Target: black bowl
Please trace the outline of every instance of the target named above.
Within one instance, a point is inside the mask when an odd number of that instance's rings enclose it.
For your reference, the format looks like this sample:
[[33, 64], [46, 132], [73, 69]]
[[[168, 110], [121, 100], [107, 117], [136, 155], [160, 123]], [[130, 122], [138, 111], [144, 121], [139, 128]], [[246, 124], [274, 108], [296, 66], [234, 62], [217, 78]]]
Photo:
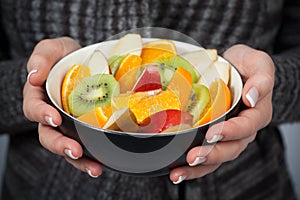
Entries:
[[[63, 120], [62, 124], [59, 128], [63, 134], [78, 141], [83, 147], [85, 155], [100, 162], [106, 167], [126, 174], [142, 176], [155, 176], [167, 174], [172, 168], [184, 165], [186, 165], [186, 154], [192, 148], [199, 145], [206, 145], [205, 135], [209, 127], [214, 124], [234, 116], [238, 113], [241, 102], [241, 97], [243, 84], [240, 76], [236, 69], [232, 66], [230, 72], [231, 75], [229, 84], [232, 96], [232, 106], [225, 114], [207, 124], [197, 127], [181, 131], [161, 134], [128, 133], [124, 132], [107, 130], [95, 127], [82, 122], [67, 113], [62, 109], [61, 102], [61, 85], [64, 77], [69, 68], [74, 64], [78, 64], [83, 63], [86, 59], [96, 48], [101, 50], [105, 54], [110, 51], [117, 41], [113, 40], [91, 45], [78, 50], [68, 55], [59, 61], [52, 69], [48, 77], [46, 84], [46, 90], [49, 100], [58, 110], [61, 114]], [[200, 49], [200, 47], [185, 43], [174, 41], [179, 50], [182, 49], [191, 51]], [[224, 58], [217, 58], [222, 61], [227, 62]], [[142, 41], [147, 41], [152, 40], [148, 38]]]

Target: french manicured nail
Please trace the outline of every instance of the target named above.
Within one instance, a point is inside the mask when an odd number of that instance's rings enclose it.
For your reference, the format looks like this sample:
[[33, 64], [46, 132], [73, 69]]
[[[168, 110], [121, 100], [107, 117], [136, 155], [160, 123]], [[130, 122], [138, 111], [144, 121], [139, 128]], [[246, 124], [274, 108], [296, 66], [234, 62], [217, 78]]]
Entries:
[[223, 136], [219, 134], [220, 135], [215, 135], [211, 138], [213, 139], [207, 140], [208, 143], [214, 143], [223, 139]]
[[182, 175], [180, 176], [179, 176], [177, 181], [173, 181], [173, 184], [178, 184], [185, 180], [187, 177], [187, 176]]
[[64, 152], [68, 157], [74, 160], [78, 160], [76, 159], [80, 158], [73, 155], [71, 150], [69, 149], [65, 149]]
[[87, 168], [86, 171], [90, 177], [95, 178], [96, 178], [100, 175], [93, 175], [90, 169]]
[[246, 97], [249, 102], [252, 108], [253, 107], [256, 105], [256, 104], [258, 100], [259, 95], [258, 91], [256, 87], [252, 87], [248, 92], [246, 95]]
[[57, 127], [59, 125], [57, 125], [53, 122], [53, 118], [49, 116], [45, 116], [45, 120], [49, 125], [53, 127]]
[[29, 80], [30, 76], [38, 71], [38, 70], [34, 68], [35, 69], [33, 69], [29, 72], [27, 76], [27, 80]]
[[206, 157], [196, 157], [196, 158], [193, 163], [189, 163], [189, 166], [195, 166], [205, 162], [206, 161]]

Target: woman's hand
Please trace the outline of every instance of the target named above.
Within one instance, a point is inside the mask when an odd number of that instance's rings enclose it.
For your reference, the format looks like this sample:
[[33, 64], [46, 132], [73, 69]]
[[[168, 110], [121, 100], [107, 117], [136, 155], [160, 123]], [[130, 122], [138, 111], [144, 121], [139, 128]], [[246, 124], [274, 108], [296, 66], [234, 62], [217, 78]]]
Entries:
[[47, 149], [54, 153], [65, 157], [67, 161], [77, 168], [88, 173], [91, 177], [96, 177], [100, 175], [102, 171], [101, 164], [81, 156], [83, 152], [81, 145], [74, 140], [64, 136], [54, 128], [61, 124], [62, 120], [58, 111], [46, 102], [45, 91], [43, 86], [52, 67], [56, 62], [69, 53], [80, 48], [79, 44], [72, 39], [67, 37], [63, 37], [61, 38], [44, 40], [37, 44], [27, 64], [28, 76], [23, 92], [24, 99], [23, 104], [23, 110], [25, 115], [29, 120], [39, 122], [39, 139], [41, 144]]
[[244, 82], [244, 86], [242, 98], [245, 105], [249, 107], [249, 108], [239, 113], [238, 116], [212, 126], [208, 131], [206, 135], [206, 140], [213, 145], [195, 147], [189, 151], [186, 159], [190, 166], [180, 167], [172, 170], [170, 174], [170, 179], [176, 184], [184, 180], [199, 178], [216, 170], [222, 163], [236, 159], [255, 138], [258, 130], [262, 129], [271, 121], [272, 113], [272, 94], [274, 83], [274, 75], [275, 69], [272, 59], [264, 52], [256, 50], [244, 45], [235, 45], [227, 50], [223, 56], [234, 65], [242, 76]]

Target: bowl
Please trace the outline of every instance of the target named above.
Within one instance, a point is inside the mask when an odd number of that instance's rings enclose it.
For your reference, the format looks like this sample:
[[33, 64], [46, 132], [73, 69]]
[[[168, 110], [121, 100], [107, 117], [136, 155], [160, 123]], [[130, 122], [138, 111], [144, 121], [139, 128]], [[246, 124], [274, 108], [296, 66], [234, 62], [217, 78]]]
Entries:
[[[82, 122], [67, 113], [62, 109], [61, 100], [61, 87], [65, 74], [72, 65], [82, 63], [86, 60], [87, 56], [92, 54], [95, 49], [100, 49], [106, 56], [111, 50], [118, 40], [112, 40], [91, 45], [80, 49], [68, 55], [57, 62], [50, 72], [46, 82], [46, 91], [49, 101], [60, 113], [62, 117], [62, 123], [59, 127], [60, 131], [66, 136], [74, 139], [82, 145], [84, 151], [84, 155], [101, 163], [106, 167], [122, 173], [139, 176], [158, 176], [168, 174], [172, 168], [184, 165], [187, 165], [186, 160], [187, 152], [192, 148], [199, 145], [206, 145], [205, 135], [209, 127], [214, 124], [234, 116], [239, 112], [243, 84], [240, 76], [237, 70], [231, 64], [229, 86], [231, 91], [232, 99], [232, 106], [225, 114], [214, 120], [201, 126], [180, 131], [160, 134], [129, 133], [98, 128]], [[201, 47], [178, 41], [174, 41], [178, 51], [190, 51], [202, 49]], [[142, 38], [143, 43], [154, 39], [152, 38]], [[222, 61], [228, 62], [220, 56], [217, 58]]]

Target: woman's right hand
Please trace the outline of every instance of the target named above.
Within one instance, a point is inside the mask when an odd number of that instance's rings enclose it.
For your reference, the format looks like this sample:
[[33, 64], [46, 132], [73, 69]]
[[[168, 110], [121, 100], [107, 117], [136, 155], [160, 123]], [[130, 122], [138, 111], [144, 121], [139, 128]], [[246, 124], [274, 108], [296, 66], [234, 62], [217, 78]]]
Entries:
[[54, 128], [62, 124], [62, 118], [57, 110], [46, 102], [44, 84], [53, 65], [59, 60], [71, 52], [80, 48], [80, 45], [73, 39], [66, 37], [62, 37], [60, 38], [43, 40], [37, 44], [32, 53], [27, 64], [28, 75], [23, 92], [23, 110], [25, 115], [28, 119], [39, 123], [38, 131], [39, 133], [39, 140], [43, 147], [54, 153], [65, 157], [70, 164], [93, 177], [98, 177], [102, 172], [102, 168], [100, 164], [85, 157], [82, 157], [83, 151], [81, 145], [76, 141], [65, 136]]

